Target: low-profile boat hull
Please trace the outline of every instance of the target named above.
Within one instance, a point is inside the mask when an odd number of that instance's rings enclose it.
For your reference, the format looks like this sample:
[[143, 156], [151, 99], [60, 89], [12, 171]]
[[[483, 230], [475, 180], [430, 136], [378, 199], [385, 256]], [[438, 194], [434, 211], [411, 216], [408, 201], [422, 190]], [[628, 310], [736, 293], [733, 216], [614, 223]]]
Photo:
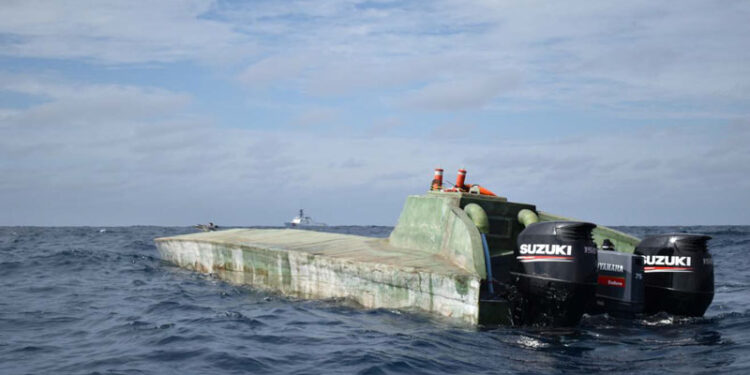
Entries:
[[[421, 311], [471, 324], [557, 325], [567, 326], [576, 324], [585, 310], [591, 307], [597, 294], [597, 282], [622, 282], [614, 276], [597, 277], [597, 250], [606, 240], [607, 247], [622, 253], [633, 253], [641, 240], [612, 229], [583, 222], [564, 224], [573, 220], [540, 211], [532, 204], [509, 202], [506, 198], [464, 191], [431, 191], [424, 195], [408, 197], [397, 224], [388, 238], [383, 239], [291, 229], [240, 229], [192, 234], [156, 239], [157, 247], [163, 259], [189, 269], [215, 274], [228, 281], [268, 289], [299, 298], [348, 299], [365, 307]], [[639, 310], [644, 306], [626, 306], [642, 301], [620, 297], [611, 305], [622, 311]], [[711, 301], [708, 297], [692, 295], [685, 298], [686, 305], [699, 300], [701, 308], [688, 313], [700, 316]], [[645, 309], [666, 309], [656, 303], [660, 296], [646, 290]], [[523, 233], [532, 233], [543, 227], [551, 230], [549, 238], [533, 235], [525, 243]], [[560, 258], [542, 267], [528, 262], [547, 261], [546, 258]], [[585, 228], [585, 235], [567, 229]]]

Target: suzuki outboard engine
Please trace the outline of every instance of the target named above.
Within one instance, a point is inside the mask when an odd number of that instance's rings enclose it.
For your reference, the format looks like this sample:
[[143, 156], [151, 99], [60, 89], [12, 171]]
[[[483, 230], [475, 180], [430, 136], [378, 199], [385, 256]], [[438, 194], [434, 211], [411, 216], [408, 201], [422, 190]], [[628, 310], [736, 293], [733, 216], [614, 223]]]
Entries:
[[714, 276], [712, 259], [707, 248], [707, 242], [711, 237], [703, 235], [686, 234], [680, 233], [649, 236], [642, 240], [636, 248], [635, 253], [644, 256], [645, 288], [645, 312], [652, 313], [663, 311], [673, 314], [691, 316], [702, 316], [712, 301], [714, 294]]
[[514, 324], [525, 325], [545, 325], [568, 326], [577, 324], [589, 303], [594, 300], [597, 277], [597, 249], [592, 237], [592, 231], [597, 225], [590, 223], [566, 221], [551, 221], [531, 224], [519, 234], [515, 251], [515, 263], [510, 276], [519, 291], [519, 298], [512, 302]]

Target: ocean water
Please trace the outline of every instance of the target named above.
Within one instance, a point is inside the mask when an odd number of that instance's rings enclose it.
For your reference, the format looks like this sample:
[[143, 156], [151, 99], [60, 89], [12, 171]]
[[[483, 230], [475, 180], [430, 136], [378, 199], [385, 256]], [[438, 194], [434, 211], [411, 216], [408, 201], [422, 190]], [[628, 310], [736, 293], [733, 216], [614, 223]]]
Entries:
[[[716, 266], [716, 296], [704, 318], [683, 318], [662, 314], [635, 320], [620, 320], [604, 316], [584, 317], [579, 327], [567, 329], [533, 329], [502, 327], [471, 328], [455, 326], [443, 320], [419, 314], [384, 310], [364, 310], [340, 301], [309, 301], [292, 299], [246, 287], [233, 286], [211, 276], [184, 270], [159, 260], [152, 238], [192, 232], [190, 228], [158, 227], [70, 228], [0, 227], [0, 374], [215, 374], [270, 373], [311, 374], [530, 373], [733, 373], [750, 374], [750, 227], [620, 227], [635, 236], [676, 231], [704, 233], [715, 237], [709, 244]], [[331, 227], [328, 231], [387, 237], [390, 227]]]

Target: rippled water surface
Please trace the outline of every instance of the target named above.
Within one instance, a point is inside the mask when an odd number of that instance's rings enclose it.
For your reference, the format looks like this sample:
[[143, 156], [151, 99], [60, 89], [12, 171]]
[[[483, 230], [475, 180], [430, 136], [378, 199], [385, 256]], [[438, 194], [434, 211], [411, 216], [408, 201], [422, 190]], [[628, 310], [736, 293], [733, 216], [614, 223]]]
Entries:
[[[621, 229], [637, 236], [676, 231], [705, 233], [714, 237], [710, 244], [716, 267], [716, 296], [704, 319], [687, 319], [662, 314], [638, 320], [618, 320], [604, 316], [585, 317], [578, 329], [540, 330], [512, 328], [470, 329], [423, 315], [382, 310], [365, 310], [334, 301], [300, 301], [244, 287], [233, 286], [211, 277], [178, 268], [159, 260], [152, 239], [156, 237], [192, 232], [191, 228], [139, 227], [93, 228], [0, 227], [0, 374], [85, 373], [119, 374], [252, 373], [344, 374], [425, 373], [750, 373], [750, 231], [750, 227], [626, 227]], [[326, 230], [373, 236], [387, 236], [391, 227], [334, 227]]]

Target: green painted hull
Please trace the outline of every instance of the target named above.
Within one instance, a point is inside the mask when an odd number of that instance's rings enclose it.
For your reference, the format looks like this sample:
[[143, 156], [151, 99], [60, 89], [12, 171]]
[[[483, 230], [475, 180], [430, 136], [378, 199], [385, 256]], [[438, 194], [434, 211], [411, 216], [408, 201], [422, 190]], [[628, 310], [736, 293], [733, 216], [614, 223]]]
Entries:
[[[288, 229], [282, 230], [243, 229], [200, 233], [156, 239], [157, 247], [163, 259], [188, 269], [215, 274], [228, 281], [268, 289], [299, 298], [342, 298], [351, 300], [367, 308], [387, 308], [422, 311], [470, 324], [485, 323], [509, 324], [511, 315], [507, 301], [500, 299], [483, 300], [483, 281], [487, 276], [481, 233], [463, 208], [472, 203], [479, 206], [484, 212], [482, 227], [493, 262], [495, 280], [506, 281], [518, 235], [525, 227], [517, 218], [522, 210], [534, 211], [541, 221], [570, 219], [538, 211], [534, 205], [510, 202], [505, 198], [462, 193], [430, 192], [424, 195], [408, 197], [397, 224], [388, 239], [375, 239], [366, 237]], [[605, 227], [598, 227], [594, 233], [596, 243], [608, 237], [620, 251], [632, 252], [639, 239]]]

